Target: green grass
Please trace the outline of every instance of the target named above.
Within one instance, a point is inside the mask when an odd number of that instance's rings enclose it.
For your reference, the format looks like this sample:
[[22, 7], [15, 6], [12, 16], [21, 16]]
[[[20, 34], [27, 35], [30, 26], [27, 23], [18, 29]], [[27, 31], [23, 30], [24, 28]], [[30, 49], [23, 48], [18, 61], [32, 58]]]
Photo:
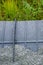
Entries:
[[10, 20], [10, 21], [15, 19], [16, 18], [18, 20], [43, 20], [43, 0], [0, 0], [0, 20]]

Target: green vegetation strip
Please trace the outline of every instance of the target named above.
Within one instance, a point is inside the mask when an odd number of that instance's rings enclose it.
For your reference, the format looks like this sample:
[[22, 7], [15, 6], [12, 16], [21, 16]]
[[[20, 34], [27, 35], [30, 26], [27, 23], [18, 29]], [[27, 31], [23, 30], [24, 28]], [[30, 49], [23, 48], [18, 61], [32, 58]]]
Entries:
[[16, 17], [16, 20], [43, 20], [43, 0], [0, 0], [0, 20], [13, 21]]

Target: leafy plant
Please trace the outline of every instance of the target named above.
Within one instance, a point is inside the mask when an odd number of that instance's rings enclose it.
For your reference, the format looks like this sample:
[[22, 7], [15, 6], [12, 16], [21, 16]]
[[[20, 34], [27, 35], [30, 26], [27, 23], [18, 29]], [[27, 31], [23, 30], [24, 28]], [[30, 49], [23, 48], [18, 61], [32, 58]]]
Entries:
[[43, 0], [0, 0], [0, 20], [14, 20], [16, 18], [18, 20], [43, 20]]
[[[18, 9], [17, 9], [17, 7], [15, 3], [13, 0], [5, 1], [5, 2], [3, 1], [3, 4], [2, 7], [3, 7], [3, 12], [4, 12], [4, 15], [6, 15], [4, 16], [5, 18], [7, 17], [8, 20], [10, 19], [10, 20], [13, 20], [15, 18]], [[5, 17], [5, 16], [7, 16]]]

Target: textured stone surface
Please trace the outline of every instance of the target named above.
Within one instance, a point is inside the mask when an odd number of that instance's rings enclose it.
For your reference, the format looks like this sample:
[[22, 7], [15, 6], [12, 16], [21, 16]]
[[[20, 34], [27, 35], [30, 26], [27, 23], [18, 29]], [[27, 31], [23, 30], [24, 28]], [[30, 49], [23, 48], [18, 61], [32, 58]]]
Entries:
[[[25, 48], [24, 46], [20, 45], [16, 44], [18, 45], [15, 45], [15, 60], [14, 64], [12, 60], [13, 58], [13, 50], [12, 46], [6, 46], [3, 48], [0, 47], [0, 65], [43, 65], [43, 54], [41, 54], [43, 51], [43, 49], [41, 47], [38, 52], [38, 53], [31, 50]], [[40, 50], [41, 50], [41, 51], [40, 52]]]

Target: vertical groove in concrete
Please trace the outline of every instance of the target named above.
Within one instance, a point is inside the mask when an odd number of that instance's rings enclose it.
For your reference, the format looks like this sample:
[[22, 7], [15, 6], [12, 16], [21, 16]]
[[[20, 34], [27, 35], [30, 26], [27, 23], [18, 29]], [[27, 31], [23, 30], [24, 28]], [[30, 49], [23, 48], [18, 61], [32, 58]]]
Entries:
[[[28, 22], [26, 20], [25, 23], [24, 27], [25, 31], [24, 31], [25, 33], [24, 38], [26, 42], [27, 40], [27, 26]], [[25, 45], [26, 47], [26, 43], [25, 41]]]
[[36, 42], [37, 46], [37, 54], [38, 52], [38, 21], [35, 21], [36, 25], [36, 41], [37, 43]]
[[15, 45], [16, 41], [15, 43], [16, 39], [16, 23], [17, 23], [15, 19], [15, 25], [13, 29], [13, 62], [15, 62]]
[[2, 47], [3, 49], [4, 45], [5, 34], [6, 22], [7, 21], [3, 21], [3, 39]]

